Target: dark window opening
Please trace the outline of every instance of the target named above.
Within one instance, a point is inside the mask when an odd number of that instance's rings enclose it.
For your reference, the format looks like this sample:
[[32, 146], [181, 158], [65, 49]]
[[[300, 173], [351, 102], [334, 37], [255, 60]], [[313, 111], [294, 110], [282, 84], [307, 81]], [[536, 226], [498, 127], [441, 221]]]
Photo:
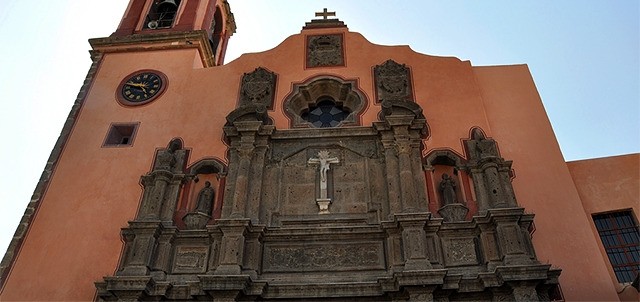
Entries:
[[637, 222], [631, 210], [592, 215], [594, 222], [618, 281], [621, 283], [632, 282], [636, 276], [640, 271], [640, 233]]
[[132, 145], [134, 136], [137, 128], [138, 124], [112, 124], [108, 132], [103, 146], [128, 146]]
[[172, 26], [178, 10], [181, 0], [155, 0], [151, 7], [148, 15], [146, 21], [145, 28], [151, 29], [168, 28]]
[[315, 106], [309, 107], [309, 109], [302, 113], [301, 117], [315, 127], [320, 128], [334, 127], [338, 126], [341, 122], [347, 118], [350, 113], [348, 109], [336, 104], [332, 99], [328, 98], [320, 101]]
[[217, 54], [217, 50], [219, 45], [222, 38], [223, 24], [222, 16], [220, 7], [216, 7], [216, 8], [210, 29], [211, 29], [211, 35], [210, 42], [215, 55], [216, 52]]

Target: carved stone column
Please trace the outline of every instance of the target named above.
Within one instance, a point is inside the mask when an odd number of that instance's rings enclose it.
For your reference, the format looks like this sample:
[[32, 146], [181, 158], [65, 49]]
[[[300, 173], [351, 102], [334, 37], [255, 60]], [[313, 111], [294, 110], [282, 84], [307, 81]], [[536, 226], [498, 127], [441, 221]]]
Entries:
[[232, 181], [231, 204], [230, 218], [244, 218], [246, 215], [247, 200], [248, 196], [250, 175], [252, 162], [254, 155], [256, 137], [262, 125], [262, 121], [239, 121], [233, 123], [232, 127], [225, 127], [225, 133], [231, 141], [231, 151], [234, 155], [233, 158], [237, 159], [238, 163], [230, 162], [230, 170], [233, 169], [235, 178]]
[[160, 220], [160, 213], [164, 202], [167, 189], [168, 186], [173, 177], [171, 172], [162, 170], [158, 171], [154, 171], [148, 175], [142, 176], [142, 183], [145, 188], [145, 191], [140, 209], [137, 218], [139, 220], [151, 221]]
[[403, 212], [415, 212], [417, 209], [417, 197], [416, 186], [412, 169], [410, 156], [411, 152], [411, 146], [408, 140], [401, 139], [396, 141], [396, 148], [398, 156], [399, 170], [399, 175], [402, 200]]
[[187, 180], [184, 174], [174, 174], [168, 183], [165, 189], [165, 195], [163, 207], [161, 208], [160, 219], [164, 224], [169, 225], [173, 225], [173, 217], [176, 209], [176, 205], [179, 198], [182, 187]]
[[182, 150], [182, 144], [177, 138], [170, 142], [168, 147], [157, 152], [152, 171], [141, 178], [144, 189], [143, 199], [136, 220], [139, 221], [155, 221], [160, 220], [166, 225], [173, 225], [173, 217], [182, 185], [186, 178], [183, 169], [186, 158], [186, 150]]
[[[384, 116], [385, 122], [374, 124], [381, 135], [381, 139], [385, 152], [385, 159], [390, 208], [391, 214], [396, 213], [403, 213], [422, 212], [426, 211], [427, 207], [424, 175], [421, 171], [421, 162], [419, 149], [422, 129], [425, 125], [424, 120], [418, 119], [413, 115], [392, 115]], [[416, 107], [415, 103], [409, 103]]]
[[231, 218], [243, 218], [245, 215], [246, 204], [248, 192], [249, 172], [254, 146], [247, 144], [241, 146], [237, 149], [239, 160], [237, 175], [235, 181], [235, 189], [233, 193]]
[[383, 133], [382, 142], [384, 150], [384, 153], [386, 173], [388, 197], [389, 202], [390, 216], [394, 213], [402, 213], [402, 208], [399, 178], [397, 176], [399, 171], [397, 154], [391, 133]]
[[269, 149], [269, 136], [274, 132], [274, 126], [263, 125], [260, 129], [260, 133], [256, 139], [254, 153], [250, 170], [249, 181], [251, 184], [248, 194], [247, 201], [246, 217], [249, 217], [253, 219], [255, 223], [258, 223], [262, 195], [263, 181], [263, 175], [265, 167], [265, 161], [267, 153]]
[[504, 160], [500, 155], [497, 149], [497, 145], [494, 140], [485, 138], [479, 129], [475, 129], [472, 135], [472, 139], [465, 141], [468, 155], [470, 159], [468, 163], [468, 169], [471, 174], [477, 199], [478, 207], [481, 214], [486, 212], [488, 209], [499, 208], [508, 208], [517, 207], [515, 196], [511, 182], [510, 172], [512, 162]]

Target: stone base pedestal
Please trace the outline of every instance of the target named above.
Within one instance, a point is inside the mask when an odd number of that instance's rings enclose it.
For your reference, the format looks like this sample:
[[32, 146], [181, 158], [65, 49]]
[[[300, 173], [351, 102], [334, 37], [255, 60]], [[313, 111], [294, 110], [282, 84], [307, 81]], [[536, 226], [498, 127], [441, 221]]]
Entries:
[[316, 202], [319, 208], [319, 213], [317, 214], [330, 214], [329, 207], [329, 206], [331, 203], [331, 199], [317, 199]]
[[461, 222], [465, 221], [465, 218], [469, 210], [467, 207], [460, 203], [446, 205], [440, 208], [438, 212], [444, 220], [444, 222]]
[[207, 223], [211, 218], [211, 216], [198, 212], [192, 212], [194, 213], [189, 213], [187, 214], [183, 217], [183, 221], [188, 229], [192, 230], [195, 229], [204, 229]]

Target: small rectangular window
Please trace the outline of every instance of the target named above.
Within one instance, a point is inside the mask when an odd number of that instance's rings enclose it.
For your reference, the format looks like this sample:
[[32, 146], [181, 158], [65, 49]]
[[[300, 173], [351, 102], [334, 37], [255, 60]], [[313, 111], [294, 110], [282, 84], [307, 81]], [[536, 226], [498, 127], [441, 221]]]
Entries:
[[620, 211], [593, 215], [593, 219], [606, 252], [617, 278], [620, 283], [632, 282], [636, 276], [640, 271], [640, 232], [637, 221], [633, 215], [631, 210]]
[[139, 123], [132, 124], [112, 124], [110, 127], [102, 147], [114, 147], [131, 146]]

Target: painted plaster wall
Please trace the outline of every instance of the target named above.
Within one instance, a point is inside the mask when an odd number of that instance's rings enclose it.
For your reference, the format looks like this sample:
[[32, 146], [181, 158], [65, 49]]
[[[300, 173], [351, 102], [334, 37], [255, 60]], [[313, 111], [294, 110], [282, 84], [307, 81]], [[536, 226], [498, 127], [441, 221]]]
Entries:
[[[593, 214], [612, 211], [631, 209], [637, 220], [640, 215], [640, 154], [629, 154], [619, 156], [575, 161], [566, 163], [570, 172], [581, 199], [585, 214], [590, 219]], [[597, 240], [602, 260], [607, 266], [611, 282], [615, 287], [619, 293], [624, 289], [624, 285], [619, 283], [616, 278], [594, 223], [590, 220], [590, 229]], [[631, 288], [627, 288], [619, 295], [622, 301], [637, 301], [639, 297], [637, 292]]]
[[598, 247], [589, 226], [590, 222], [584, 214], [581, 202], [538, 94], [529, 71], [526, 65], [514, 66], [475, 67], [474, 71], [481, 86], [487, 115], [494, 138], [497, 142], [503, 157], [513, 161], [515, 176], [513, 183], [518, 203], [528, 211], [535, 214], [536, 233], [532, 236], [538, 259], [542, 262], [548, 262], [563, 269], [559, 280], [566, 300], [616, 300], [617, 296], [610, 282], [602, 276], [607, 276], [607, 270], [604, 262], [593, 259], [601, 259]]
[[[119, 230], [135, 217], [142, 193], [139, 177], [150, 170], [155, 150], [165, 147], [172, 138], [180, 137], [191, 152], [189, 164], [206, 157], [215, 157], [225, 161], [226, 147], [222, 140], [225, 116], [236, 107], [242, 75], [262, 66], [278, 74], [274, 109], [269, 112], [277, 129], [289, 129], [289, 121], [282, 108], [282, 102], [291, 92], [294, 85], [322, 75], [337, 76], [346, 80], [357, 80], [357, 86], [367, 97], [369, 104], [362, 116], [362, 126], [371, 126], [381, 107], [374, 101], [373, 67], [392, 59], [411, 68], [416, 102], [422, 106], [430, 128], [430, 135], [426, 142], [427, 150], [446, 148], [463, 155], [462, 139], [468, 138], [471, 127], [479, 127], [496, 140], [505, 159], [514, 161], [516, 195], [521, 205], [537, 215], [534, 240], [540, 261], [547, 261], [564, 269], [561, 280], [566, 297], [571, 300], [616, 298], [609, 281], [598, 281], [607, 268], [600, 262], [585, 265], [585, 260], [600, 256], [597, 244], [587, 226], [587, 219], [526, 66], [476, 68], [456, 58], [435, 57], [416, 53], [407, 46], [382, 46], [370, 44], [361, 34], [348, 32], [345, 28], [307, 30], [288, 38], [272, 50], [242, 56], [229, 64], [212, 68], [199, 68], [200, 59], [196, 50], [175, 50], [108, 54], [104, 57], [72, 133], [65, 147], [51, 182], [0, 298], [4, 300], [91, 300], [95, 292], [93, 282], [114, 273], [122, 248]], [[160, 98], [144, 106], [126, 107], [116, 101], [117, 86], [126, 76], [139, 69], [156, 69], [168, 75], [168, 88]], [[346, 66], [323, 68], [305, 68], [305, 36], [326, 33], [345, 34]], [[111, 123], [135, 122], [140, 124], [133, 146], [121, 148], [101, 148]]]

